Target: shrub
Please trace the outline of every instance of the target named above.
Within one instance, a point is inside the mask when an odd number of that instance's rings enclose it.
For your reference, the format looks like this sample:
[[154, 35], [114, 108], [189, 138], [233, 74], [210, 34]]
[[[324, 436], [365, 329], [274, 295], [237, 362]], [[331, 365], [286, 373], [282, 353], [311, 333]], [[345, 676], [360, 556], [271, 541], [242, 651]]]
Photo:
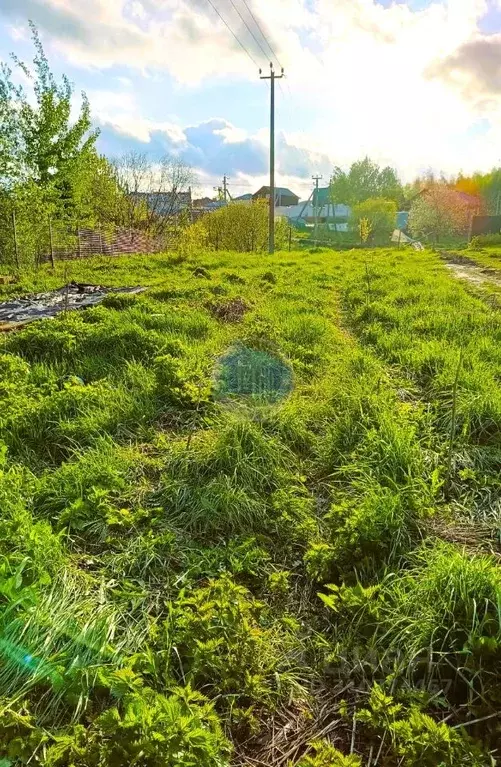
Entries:
[[391, 741], [393, 753], [398, 762], [406, 767], [435, 767], [439, 765], [446, 767], [455, 767], [460, 764], [466, 767], [486, 767], [488, 757], [466, 736], [459, 730], [452, 728], [444, 723], [438, 723], [415, 706], [406, 711], [402, 705], [395, 702], [391, 695], [386, 695], [378, 684], [374, 684], [369, 699], [369, 708], [357, 712], [357, 719], [374, 730], [383, 739], [387, 738]]
[[397, 204], [392, 200], [378, 199], [369, 199], [355, 205], [353, 208], [350, 222], [353, 229], [359, 227], [361, 241], [364, 243], [369, 242], [387, 243], [396, 225]]
[[189, 687], [174, 689], [170, 695], [163, 696], [145, 688], [140, 694], [126, 696], [119, 706], [107, 710], [96, 718], [87, 730], [79, 724], [65, 734], [55, 736], [47, 751], [43, 764], [48, 767], [128, 767], [132, 764], [139, 764], [151, 767], [165, 767], [170, 764], [179, 767], [226, 767], [231, 748], [223, 733], [217, 716], [204, 697]]
[[166, 353], [154, 359], [154, 368], [156, 380], [156, 395], [167, 404], [190, 408], [198, 407], [207, 402], [210, 392], [210, 387], [204, 379], [194, 369], [190, 369], [189, 362], [178, 356], [181, 349], [175, 348], [176, 357]]
[[[186, 593], [181, 594], [175, 605], [173, 617], [166, 625], [167, 634], [173, 632], [173, 641], [181, 660], [183, 674], [191, 683], [203, 688], [212, 696], [223, 696], [227, 705], [249, 706], [253, 703], [270, 706], [288, 690], [286, 676], [281, 676], [291, 662], [288, 656], [286, 638], [282, 632], [282, 649], [275, 647], [276, 642], [271, 629], [262, 628], [261, 621], [263, 604], [254, 599], [248, 590], [236, 584], [229, 575], [224, 574], [219, 578], [210, 580], [207, 585]], [[298, 651], [294, 643], [293, 652]]]
[[[327, 741], [313, 741], [311, 745], [313, 753], [302, 757], [296, 764], [296, 767], [361, 767], [362, 763], [360, 757], [353, 755], [344, 755], [331, 744]], [[292, 762], [289, 766], [292, 767]]]
[[478, 235], [471, 238], [469, 245], [469, 249], [477, 249], [483, 247], [492, 247], [501, 246], [501, 233], [489, 233], [491, 234]]

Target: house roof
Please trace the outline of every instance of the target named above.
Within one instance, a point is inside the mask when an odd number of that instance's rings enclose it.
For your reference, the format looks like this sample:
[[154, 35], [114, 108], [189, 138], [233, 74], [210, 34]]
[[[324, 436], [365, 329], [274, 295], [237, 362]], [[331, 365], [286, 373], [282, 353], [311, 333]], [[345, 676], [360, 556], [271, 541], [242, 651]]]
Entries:
[[275, 187], [275, 193], [284, 196], [289, 196], [298, 197], [297, 195], [293, 193], [290, 189], [282, 187]]
[[[284, 187], [275, 187], [275, 196], [288, 196], [293, 197], [299, 200], [299, 197], [289, 189]], [[252, 196], [256, 196], [263, 193], [269, 193], [270, 187], [268, 186], [263, 186]]]
[[252, 199], [253, 196], [252, 193], [247, 193], [234, 198], [234, 201], [246, 201]]

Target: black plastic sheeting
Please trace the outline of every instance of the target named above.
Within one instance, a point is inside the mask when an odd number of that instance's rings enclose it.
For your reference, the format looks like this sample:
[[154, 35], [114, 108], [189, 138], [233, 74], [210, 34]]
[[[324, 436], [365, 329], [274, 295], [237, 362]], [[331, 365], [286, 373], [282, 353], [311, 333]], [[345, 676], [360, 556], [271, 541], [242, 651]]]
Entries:
[[0, 324], [4, 325], [30, 322], [35, 320], [53, 317], [65, 310], [71, 310], [82, 309], [94, 306], [100, 303], [108, 293], [126, 293], [133, 294], [142, 292], [147, 289], [143, 287], [133, 287], [113, 288], [96, 285], [77, 283], [73, 282], [57, 290], [44, 293], [34, 294], [0, 303]]

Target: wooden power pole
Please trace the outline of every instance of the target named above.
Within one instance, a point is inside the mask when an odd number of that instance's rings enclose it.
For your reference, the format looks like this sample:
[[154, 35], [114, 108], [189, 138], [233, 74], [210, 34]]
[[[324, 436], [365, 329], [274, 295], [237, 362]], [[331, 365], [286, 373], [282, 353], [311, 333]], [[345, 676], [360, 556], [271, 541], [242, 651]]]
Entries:
[[314, 204], [314, 241], [316, 241], [318, 232], [318, 200], [319, 182], [322, 178], [322, 175], [311, 176], [315, 183]]
[[284, 77], [284, 70], [282, 67], [280, 75], [276, 75], [273, 66], [272, 62], [270, 62], [270, 75], [264, 77], [259, 69], [260, 79], [266, 80], [270, 80], [270, 174], [270, 188], [269, 211], [269, 253], [274, 254], [274, 230], [275, 208], [275, 124], [275, 86], [275, 80]]

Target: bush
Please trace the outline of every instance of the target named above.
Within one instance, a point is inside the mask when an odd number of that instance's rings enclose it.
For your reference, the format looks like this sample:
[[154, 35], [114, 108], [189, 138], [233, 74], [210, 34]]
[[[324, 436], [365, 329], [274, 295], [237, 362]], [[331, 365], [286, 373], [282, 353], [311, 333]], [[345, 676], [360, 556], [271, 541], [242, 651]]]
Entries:
[[360, 757], [353, 755], [344, 755], [337, 749], [327, 741], [315, 741], [310, 745], [314, 753], [302, 757], [296, 765], [296, 767], [361, 767], [362, 763]]
[[401, 704], [395, 702], [391, 695], [386, 695], [380, 686], [375, 684], [370, 692], [369, 707], [358, 712], [357, 719], [376, 732], [383, 741], [387, 738], [391, 743], [392, 754], [399, 764], [408, 767], [456, 767], [460, 765], [467, 767], [486, 767], [488, 757], [466, 736], [459, 730], [452, 728], [444, 723], [438, 723], [415, 706], [406, 711]]
[[359, 228], [361, 241], [369, 245], [373, 243], [388, 243], [391, 235], [396, 225], [397, 206], [394, 201], [377, 198], [375, 199], [369, 199], [354, 206], [352, 212], [350, 221], [353, 229]]
[[477, 249], [483, 247], [492, 247], [501, 246], [501, 233], [489, 233], [491, 234], [478, 235], [471, 238], [469, 245], [469, 249]]
[[68, 732], [54, 737], [43, 761], [44, 767], [128, 767], [133, 764], [155, 767], [194, 767], [226, 767], [231, 748], [223, 733], [217, 716], [204, 697], [190, 688], [175, 688], [170, 695], [164, 696], [145, 689], [139, 694], [126, 696], [119, 706], [107, 710], [96, 718], [87, 730], [79, 724]]
[[182, 357], [182, 350], [180, 346], [172, 349], [176, 356], [169, 354], [164, 354], [155, 358], [154, 367], [156, 382], [156, 393], [162, 402], [187, 408], [194, 408], [206, 403], [210, 394], [210, 386], [192, 369], [190, 370], [189, 362]]
[[288, 672], [297, 648], [295, 639], [286, 636], [285, 630], [281, 630], [279, 637], [281, 647], [276, 644], [277, 637], [273, 628], [263, 628], [264, 618], [264, 605], [253, 597], [247, 589], [235, 583], [231, 576], [224, 574], [220, 578], [210, 580], [207, 585], [186, 593], [182, 592], [175, 605], [172, 620], [166, 623], [167, 636], [173, 632], [171, 639], [181, 660], [183, 676], [212, 696], [219, 697], [230, 706], [246, 707], [251, 705], [272, 706], [282, 696], [290, 692], [291, 679]]
[[[268, 240], [268, 204], [266, 200], [259, 200], [247, 205], [239, 203], [232, 203], [207, 215], [198, 222], [187, 229], [181, 241], [182, 252], [197, 252], [203, 246], [216, 250], [231, 250], [241, 252], [251, 252], [267, 250]], [[275, 227], [275, 238], [277, 250], [286, 246], [288, 233], [288, 224], [281, 219], [277, 219]]]

